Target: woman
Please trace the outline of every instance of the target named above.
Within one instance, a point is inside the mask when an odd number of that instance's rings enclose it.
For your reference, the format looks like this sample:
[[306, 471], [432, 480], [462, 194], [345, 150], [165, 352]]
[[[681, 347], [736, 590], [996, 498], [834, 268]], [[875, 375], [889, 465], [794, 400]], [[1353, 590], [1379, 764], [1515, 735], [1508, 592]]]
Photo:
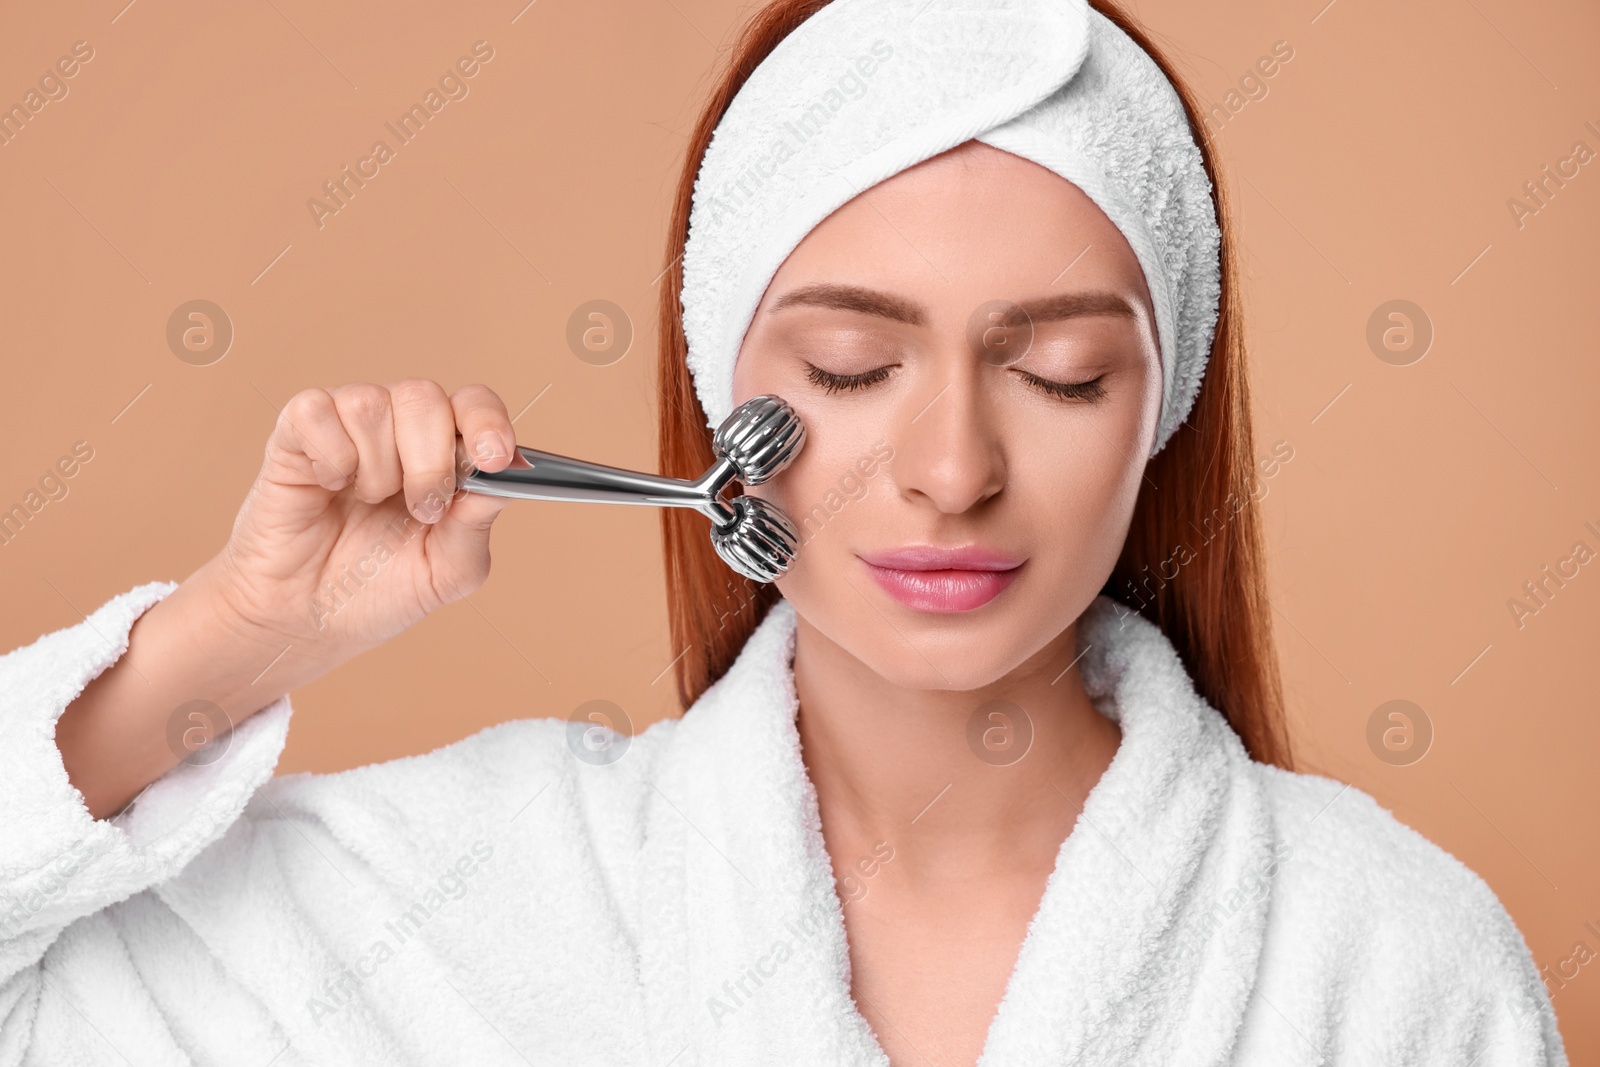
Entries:
[[[662, 309], [662, 468], [689, 477], [709, 466], [709, 429], [740, 399], [773, 392], [802, 413], [809, 443], [791, 468], [758, 490], [804, 527], [802, 551], [775, 588], [732, 583], [696, 516], [664, 512], [677, 676], [688, 712], [631, 736], [556, 719], [514, 720], [427, 755], [336, 774], [269, 779], [291, 715], [286, 694], [476, 588], [488, 576], [490, 527], [506, 500], [455, 492], [456, 436], [487, 472], [505, 468], [515, 442], [504, 404], [482, 385], [447, 394], [431, 381], [304, 390], [286, 405], [226, 547], [181, 584], [145, 584], [0, 662], [6, 824], [0, 1047], [6, 1062], [504, 1062], [698, 1064], [1566, 1063], [1550, 1004], [1519, 931], [1482, 880], [1351, 787], [1291, 770], [1262, 586], [1241, 333], [1195, 110], [1122, 15], [1069, 2], [966, 4], [781, 0], [756, 15], [696, 130], [677, 201]], [[236, 728], [191, 756], [183, 734], [222, 717]]]

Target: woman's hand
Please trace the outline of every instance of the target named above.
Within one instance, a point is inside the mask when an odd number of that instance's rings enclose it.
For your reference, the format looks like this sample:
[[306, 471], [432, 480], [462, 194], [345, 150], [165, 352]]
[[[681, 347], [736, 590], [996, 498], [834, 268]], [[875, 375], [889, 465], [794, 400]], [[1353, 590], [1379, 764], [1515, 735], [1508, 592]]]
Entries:
[[286, 645], [331, 666], [395, 636], [431, 612], [476, 590], [488, 576], [490, 525], [509, 500], [457, 491], [457, 434], [475, 465], [496, 472], [510, 464], [516, 440], [501, 397], [484, 385], [471, 385], [449, 394], [433, 380], [411, 379], [384, 386], [363, 383], [298, 392], [287, 402], [267, 443], [262, 470], [241, 508], [228, 543], [216, 561], [218, 593], [242, 623], [281, 638]]
[[475, 590], [489, 573], [489, 526], [509, 499], [456, 492], [456, 434], [478, 467], [491, 472], [510, 466], [515, 441], [506, 408], [494, 392], [478, 384], [449, 395], [432, 380], [408, 380], [385, 387], [363, 384], [302, 391], [288, 401], [267, 443], [263, 467], [238, 514], [227, 546], [132, 624], [127, 652], [68, 705], [56, 725], [56, 740], [66, 771], [95, 817], [109, 817], [180, 760], [193, 758], [182, 716], [196, 700], [209, 703], [234, 727], [282, 696], [419, 621], [428, 613]]

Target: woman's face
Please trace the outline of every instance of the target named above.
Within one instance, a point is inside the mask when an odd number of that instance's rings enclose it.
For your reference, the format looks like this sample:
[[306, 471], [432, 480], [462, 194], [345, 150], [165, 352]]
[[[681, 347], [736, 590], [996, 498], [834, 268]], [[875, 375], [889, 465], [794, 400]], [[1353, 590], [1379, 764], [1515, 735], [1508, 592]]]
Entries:
[[776, 271], [743, 341], [734, 372], [733, 403], [767, 392], [786, 398], [804, 418], [808, 441], [793, 465], [770, 482], [747, 491], [779, 505], [800, 530], [802, 548], [778, 586], [806, 623], [885, 678], [908, 688], [970, 690], [1002, 678], [1068, 628], [1102, 588], [1123, 546], [1159, 415], [1161, 377], [1153, 313], [1140, 265], [1121, 233], [1079, 188], [1038, 164], [971, 141], [882, 182], [840, 208], [810, 232]]

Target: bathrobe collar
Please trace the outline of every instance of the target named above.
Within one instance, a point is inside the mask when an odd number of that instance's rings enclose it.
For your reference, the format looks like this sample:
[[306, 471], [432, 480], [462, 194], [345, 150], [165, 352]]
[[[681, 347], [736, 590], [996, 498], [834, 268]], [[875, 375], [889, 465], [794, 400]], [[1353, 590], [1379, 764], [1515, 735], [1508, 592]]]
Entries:
[[[1155, 625], [1101, 595], [1078, 623], [1079, 663], [1090, 698], [1123, 730], [1121, 744], [1064, 842], [987, 1037], [980, 1067], [1109, 1063], [1213, 1064], [1225, 1062], [1240, 1027], [1261, 952], [1274, 850], [1270, 811], [1245, 749], [1224, 718], [1197, 695], [1172, 645]], [[753, 633], [731, 669], [678, 722], [648, 791], [639, 930], [641, 973], [653, 1049], [662, 1065], [773, 1064], [887, 1065], [887, 1059], [853, 1000], [843, 914], [822, 835], [816, 795], [801, 758], [792, 667], [795, 626], [793, 605], [780, 599]]]

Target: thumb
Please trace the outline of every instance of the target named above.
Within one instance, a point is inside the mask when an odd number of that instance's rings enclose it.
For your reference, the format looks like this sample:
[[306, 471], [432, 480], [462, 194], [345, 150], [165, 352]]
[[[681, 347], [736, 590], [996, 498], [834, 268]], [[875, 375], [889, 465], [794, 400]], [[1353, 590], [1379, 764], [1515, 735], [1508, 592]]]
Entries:
[[452, 499], [443, 516], [434, 524], [429, 534], [429, 543], [437, 549], [440, 562], [451, 571], [450, 579], [469, 593], [487, 577], [489, 566], [489, 540], [492, 523], [512, 499], [462, 491]]

